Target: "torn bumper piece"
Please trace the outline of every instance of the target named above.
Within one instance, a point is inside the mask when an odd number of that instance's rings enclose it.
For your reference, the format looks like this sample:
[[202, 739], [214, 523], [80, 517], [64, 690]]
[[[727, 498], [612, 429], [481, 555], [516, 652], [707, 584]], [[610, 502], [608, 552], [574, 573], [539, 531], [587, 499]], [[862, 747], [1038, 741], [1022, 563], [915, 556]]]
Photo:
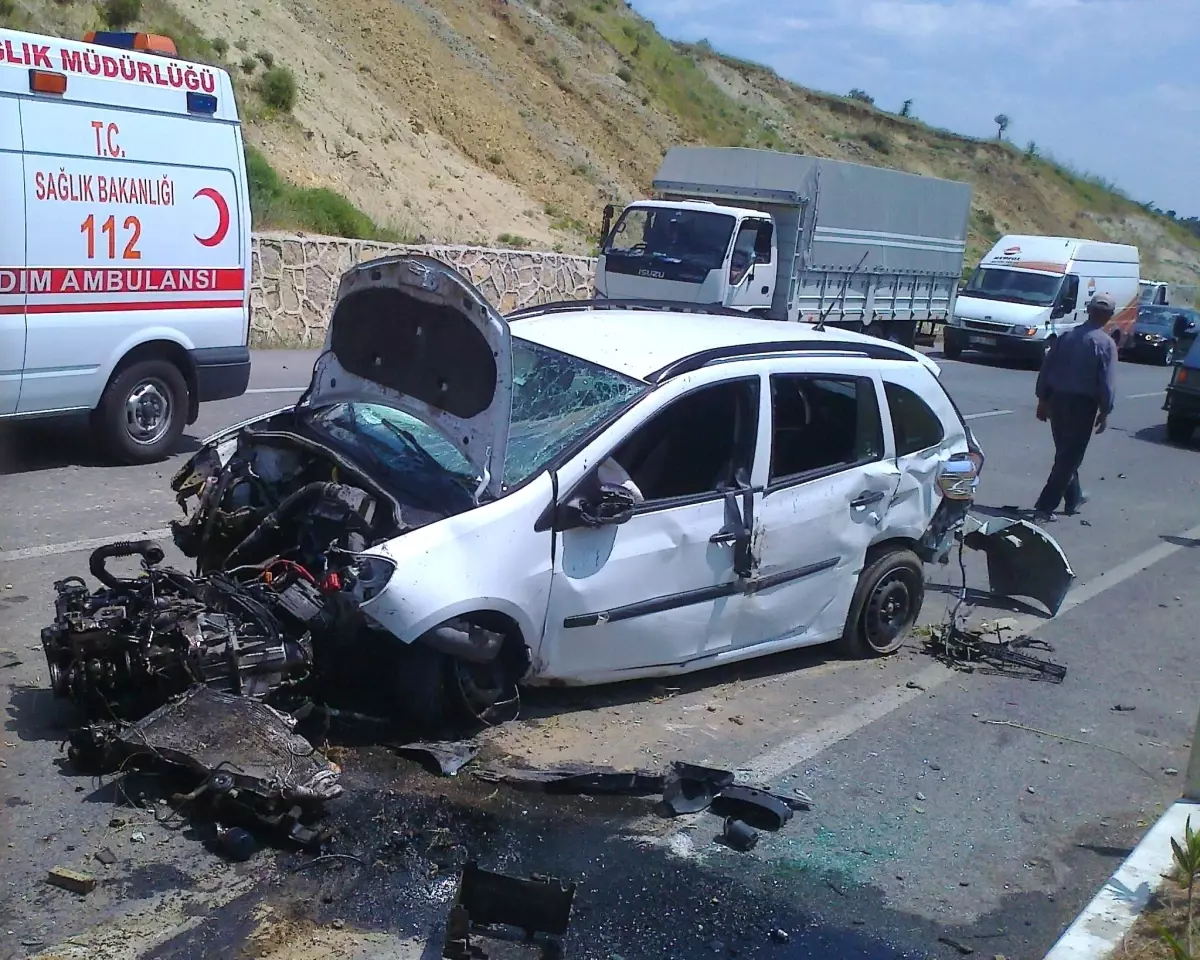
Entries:
[[1002, 518], [981, 519], [968, 514], [963, 531], [965, 547], [983, 552], [987, 559], [990, 590], [998, 596], [1030, 598], [1042, 603], [1053, 616], [1057, 614], [1076, 576], [1064, 552], [1056, 541], [1042, 529], [1025, 520]]
[[341, 795], [340, 770], [293, 730], [295, 720], [258, 701], [197, 686], [124, 729], [95, 724], [83, 728], [72, 737], [73, 760], [108, 770], [134, 766], [156, 770], [176, 779], [187, 791], [171, 798], [177, 805], [205, 803], [219, 821], [230, 821], [249, 828], [263, 828], [308, 848], [321, 844], [324, 835], [301, 822], [316, 814], [324, 803]]

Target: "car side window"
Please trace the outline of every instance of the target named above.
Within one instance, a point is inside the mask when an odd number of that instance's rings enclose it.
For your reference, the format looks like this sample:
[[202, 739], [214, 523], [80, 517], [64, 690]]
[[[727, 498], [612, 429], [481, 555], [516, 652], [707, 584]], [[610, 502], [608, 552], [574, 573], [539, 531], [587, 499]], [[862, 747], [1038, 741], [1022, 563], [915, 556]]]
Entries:
[[890, 410], [896, 445], [896, 456], [903, 456], [938, 445], [944, 438], [944, 430], [940, 419], [924, 400], [913, 391], [897, 384], [885, 381], [884, 388]]
[[673, 401], [619, 445], [610, 457], [630, 478], [646, 504], [697, 497], [735, 487], [739, 473], [748, 481], [752, 466], [757, 436], [759, 381], [755, 377], [703, 387]]
[[1065, 311], [1069, 313], [1075, 311], [1077, 306], [1080, 280], [1079, 276], [1074, 274], [1067, 274], [1061, 296], [1061, 303]]
[[769, 483], [881, 458], [883, 450], [882, 428], [874, 383], [870, 378], [825, 376], [797, 374], [771, 375], [772, 421], [772, 444]]

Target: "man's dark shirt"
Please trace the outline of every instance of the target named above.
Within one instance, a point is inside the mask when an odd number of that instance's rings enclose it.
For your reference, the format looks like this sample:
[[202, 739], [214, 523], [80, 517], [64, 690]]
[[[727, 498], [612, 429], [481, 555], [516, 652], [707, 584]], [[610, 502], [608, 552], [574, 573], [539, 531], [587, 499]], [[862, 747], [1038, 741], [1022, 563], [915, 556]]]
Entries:
[[1118, 360], [1115, 342], [1101, 325], [1087, 322], [1060, 336], [1045, 358], [1037, 380], [1036, 393], [1039, 400], [1046, 401], [1054, 393], [1083, 395], [1095, 400], [1100, 411], [1107, 415], [1112, 411], [1115, 401], [1115, 374]]

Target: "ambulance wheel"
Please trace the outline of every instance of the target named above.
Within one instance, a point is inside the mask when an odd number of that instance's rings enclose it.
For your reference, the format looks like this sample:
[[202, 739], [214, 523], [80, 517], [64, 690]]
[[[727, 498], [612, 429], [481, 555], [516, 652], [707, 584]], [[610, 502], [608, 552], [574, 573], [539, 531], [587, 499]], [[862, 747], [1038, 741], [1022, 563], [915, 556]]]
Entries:
[[96, 413], [96, 420], [105, 445], [112, 456], [124, 463], [137, 464], [158, 461], [171, 454], [182, 432], [187, 414], [188, 398], [186, 382], [176, 366], [165, 360], [143, 360], [132, 364], [119, 372], [108, 385]]

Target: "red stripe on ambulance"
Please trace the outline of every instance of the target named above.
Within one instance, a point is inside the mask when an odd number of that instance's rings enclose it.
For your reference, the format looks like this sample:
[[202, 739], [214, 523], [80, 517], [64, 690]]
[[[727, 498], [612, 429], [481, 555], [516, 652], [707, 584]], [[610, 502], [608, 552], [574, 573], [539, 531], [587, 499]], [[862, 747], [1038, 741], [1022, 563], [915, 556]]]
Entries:
[[0, 268], [0, 294], [34, 294], [69, 295], [149, 293], [224, 292], [244, 291], [245, 275], [243, 268], [56, 268]]

